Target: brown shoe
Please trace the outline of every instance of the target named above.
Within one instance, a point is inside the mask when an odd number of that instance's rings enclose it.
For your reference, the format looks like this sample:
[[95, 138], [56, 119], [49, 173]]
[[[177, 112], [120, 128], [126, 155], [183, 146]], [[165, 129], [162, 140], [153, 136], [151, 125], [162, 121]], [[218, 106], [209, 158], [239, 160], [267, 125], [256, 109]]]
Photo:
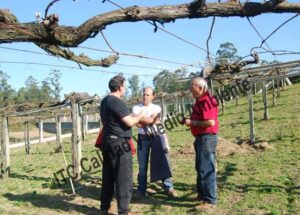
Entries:
[[195, 210], [208, 210], [216, 208], [216, 205], [215, 204], [203, 203], [194, 207]]
[[176, 193], [175, 189], [170, 189], [167, 191], [167, 195], [170, 197], [178, 197], [177, 193]]
[[111, 206], [107, 211], [108, 215], [116, 215], [116, 214]]

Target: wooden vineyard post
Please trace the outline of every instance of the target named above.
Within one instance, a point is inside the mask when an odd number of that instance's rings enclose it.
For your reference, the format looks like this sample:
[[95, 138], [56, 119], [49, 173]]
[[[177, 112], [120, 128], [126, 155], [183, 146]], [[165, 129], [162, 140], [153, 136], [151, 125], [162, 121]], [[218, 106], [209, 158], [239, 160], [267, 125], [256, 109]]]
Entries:
[[235, 99], [236, 101], [236, 106], [240, 105], [239, 104], [239, 95], [237, 95]]
[[82, 131], [81, 128], [81, 121], [79, 111], [79, 106], [78, 102], [74, 101], [71, 102], [72, 116], [72, 123], [73, 127], [72, 132], [72, 159], [73, 175], [73, 179], [76, 181], [80, 179], [81, 177], [81, 173], [82, 171], [80, 163], [82, 156], [81, 136]]
[[275, 91], [275, 84], [273, 79], [272, 81], [272, 96], [273, 106], [277, 105], [276, 104]]
[[82, 116], [82, 139], [85, 140], [88, 130], [88, 115], [84, 114]]
[[182, 113], [181, 105], [180, 105], [178, 97], [178, 94], [176, 94], [175, 99], [176, 106], [176, 110], [178, 113]]
[[165, 101], [163, 97], [163, 95], [161, 95], [161, 105], [162, 111], [161, 120], [163, 123], [167, 115], [167, 113]]
[[286, 86], [285, 82], [285, 78], [282, 78], [281, 81], [282, 90], [284, 90]]
[[[224, 100], [223, 95], [219, 94], [222, 96], [221, 100], [222, 112], [222, 116], [225, 112], [225, 98]], [[222, 89], [224, 93], [224, 86], [222, 86]], [[220, 91], [220, 93], [221, 93], [221, 92]]]
[[79, 116], [80, 122], [81, 138], [81, 140], [85, 140], [85, 133], [84, 128], [85, 130], [84, 122], [85, 118], [84, 120], [85, 117], [83, 113], [83, 109], [81, 105], [80, 104], [79, 102], [78, 104]]
[[172, 101], [173, 107], [173, 112], [176, 113], [177, 112], [176, 107], [176, 102], [175, 98], [177, 97], [174, 97]]
[[214, 91], [213, 84], [213, 79], [211, 78], [209, 79], [210, 83], [211, 95], [213, 95], [213, 89]]
[[99, 113], [98, 111], [99, 117], [99, 128], [103, 127], [102, 126], [101, 116], [100, 113], [101, 115], [100, 111], [101, 101], [100, 99], [99, 109]]
[[24, 134], [25, 150], [26, 154], [29, 155], [30, 153], [30, 144], [29, 129], [29, 123], [27, 120], [24, 124]]
[[268, 106], [267, 95], [267, 91], [265, 82], [262, 82], [262, 92], [263, 96], [264, 110], [264, 120], [268, 120], [269, 119]]
[[8, 117], [4, 115], [2, 117], [2, 132], [1, 151], [1, 158], [2, 156], [1, 163], [1, 176], [4, 177], [8, 177], [10, 174], [10, 158], [9, 141], [8, 122]]
[[255, 138], [254, 123], [254, 119], [253, 102], [253, 97], [251, 91], [251, 90], [248, 91], [248, 95], [249, 111], [249, 115], [250, 131], [250, 144], [254, 144], [255, 142]]
[[277, 97], [280, 97], [280, 80], [281, 79], [277, 78]]
[[180, 112], [184, 115], [186, 110], [185, 109], [185, 100], [183, 95], [181, 98], [181, 100], [182, 112]]
[[57, 150], [55, 151], [60, 152], [62, 151], [62, 141], [61, 134], [62, 136], [61, 122], [61, 118], [59, 114], [58, 113], [55, 117], [56, 125], [56, 140]]
[[40, 144], [43, 143], [44, 139], [43, 130], [43, 120], [41, 119], [40, 118], [38, 124], [39, 122], [39, 142]]

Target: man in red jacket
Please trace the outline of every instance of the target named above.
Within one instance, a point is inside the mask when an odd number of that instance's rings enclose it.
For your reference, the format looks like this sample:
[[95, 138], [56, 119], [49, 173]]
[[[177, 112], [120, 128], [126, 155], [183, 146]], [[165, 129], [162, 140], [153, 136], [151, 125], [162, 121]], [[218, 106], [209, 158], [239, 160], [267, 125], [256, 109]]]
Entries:
[[217, 199], [216, 170], [216, 147], [218, 140], [217, 134], [218, 132], [218, 104], [216, 99], [209, 93], [207, 83], [205, 79], [198, 77], [192, 80], [190, 90], [193, 96], [196, 100], [193, 106], [190, 119], [186, 119], [185, 122], [186, 126], [190, 127], [192, 135], [196, 138], [194, 144], [196, 155], [197, 186], [198, 198], [203, 203], [195, 207], [197, 209], [206, 209], [215, 208]]

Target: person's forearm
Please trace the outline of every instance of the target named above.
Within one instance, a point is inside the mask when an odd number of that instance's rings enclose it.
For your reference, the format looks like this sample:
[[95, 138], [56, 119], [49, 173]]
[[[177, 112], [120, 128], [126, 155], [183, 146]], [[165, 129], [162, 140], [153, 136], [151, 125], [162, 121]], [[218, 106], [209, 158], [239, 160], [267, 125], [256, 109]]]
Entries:
[[146, 119], [145, 117], [141, 119], [140, 122], [147, 125], [152, 124], [154, 123], [154, 119], [152, 118], [147, 117]]
[[131, 116], [127, 116], [122, 119], [122, 120], [127, 126], [132, 127], [140, 122], [140, 120], [145, 116], [143, 115], [138, 115], [134, 116], [130, 115]]
[[191, 126], [196, 127], [202, 127], [206, 128], [207, 127], [211, 127], [215, 125], [215, 120], [204, 120], [206, 121], [198, 120], [191, 120]]
[[142, 118], [142, 117], [138, 115], [136, 116], [131, 116], [131, 119], [127, 125], [130, 127], [132, 127], [140, 122]]
[[148, 125], [153, 124], [157, 124], [157, 121], [159, 121], [159, 115], [157, 114], [155, 114], [149, 117], [145, 117], [140, 120], [141, 123]]

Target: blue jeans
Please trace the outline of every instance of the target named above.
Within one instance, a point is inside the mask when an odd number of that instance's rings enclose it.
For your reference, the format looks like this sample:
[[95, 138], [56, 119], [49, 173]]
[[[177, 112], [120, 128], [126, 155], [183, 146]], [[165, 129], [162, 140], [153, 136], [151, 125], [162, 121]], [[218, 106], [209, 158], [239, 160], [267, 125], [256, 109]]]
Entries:
[[216, 172], [216, 155], [215, 155], [218, 139], [217, 135], [203, 134], [198, 136], [197, 135], [194, 145], [196, 153], [196, 165], [195, 165], [197, 173], [197, 191], [203, 201], [212, 204], [216, 204], [217, 200], [217, 188], [216, 177], [217, 179]]
[[[138, 141], [137, 154], [139, 167], [138, 180], [138, 189], [137, 187], [138, 192], [143, 193], [141, 194], [146, 194], [147, 184], [147, 175], [149, 158], [150, 150], [153, 143], [156, 143], [156, 141], [161, 141], [159, 136], [152, 137], [145, 135], [140, 135], [139, 133], [138, 137]], [[166, 190], [173, 189], [173, 184], [171, 178], [167, 178], [167, 179], [162, 180], [163, 184], [163, 189]]]

